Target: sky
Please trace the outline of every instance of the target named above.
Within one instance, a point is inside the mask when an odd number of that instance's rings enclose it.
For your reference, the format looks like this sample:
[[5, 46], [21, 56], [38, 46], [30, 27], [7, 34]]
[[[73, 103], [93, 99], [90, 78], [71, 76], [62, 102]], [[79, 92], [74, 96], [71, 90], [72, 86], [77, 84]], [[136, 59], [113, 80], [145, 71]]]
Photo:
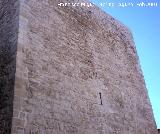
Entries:
[[[158, 128], [160, 128], [160, 1], [158, 0], [90, 0], [90, 1], [98, 6], [103, 10], [126, 25], [131, 31], [133, 35], [140, 62], [147, 88], [153, 111], [156, 122]], [[143, 2], [146, 5], [149, 3], [156, 3], [159, 5], [150, 6], [142, 6], [136, 5]], [[122, 3], [126, 3], [125, 7], [120, 6], [119, 3], [122, 5]], [[113, 3], [115, 4], [111, 4], [109, 7], [109, 3]], [[100, 4], [103, 3], [102, 5]]]

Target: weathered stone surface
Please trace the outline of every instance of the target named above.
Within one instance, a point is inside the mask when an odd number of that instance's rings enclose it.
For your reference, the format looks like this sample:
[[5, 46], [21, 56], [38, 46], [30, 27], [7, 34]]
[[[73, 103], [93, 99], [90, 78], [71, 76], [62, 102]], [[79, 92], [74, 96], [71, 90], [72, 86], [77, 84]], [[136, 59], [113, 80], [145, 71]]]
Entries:
[[[12, 127], [12, 134], [157, 134], [157, 130], [142, 73], [138, 62], [138, 58], [132, 35], [126, 27], [116, 20], [96, 7], [73, 7], [58, 6], [60, 0], [20, 0], [19, 27], [16, 61], [16, 68], [14, 92]], [[8, 78], [9, 74], [5, 79], [4, 87], [13, 91], [14, 78], [11, 85], [9, 84], [12, 88], [8, 88]], [[6, 71], [14, 77], [14, 72], [15, 64], [8, 64], [13, 70]], [[13, 36], [3, 36], [12, 40], [11, 42], [16, 45], [11, 38]], [[5, 92], [8, 95], [13, 96], [13, 93]], [[11, 27], [16, 30], [17, 25]], [[10, 107], [9, 112], [12, 113], [12, 107]], [[16, 34], [14, 34], [14, 39], [17, 39]], [[8, 130], [2, 129], [2, 133]], [[70, 0], [63, 0], [64, 3]], [[12, 105], [12, 96], [10, 101]], [[77, 2], [75, 0], [69, 2]], [[80, 0], [78, 2], [86, 2]], [[4, 114], [1, 115], [4, 119]], [[5, 89], [0, 91], [6, 91]]]

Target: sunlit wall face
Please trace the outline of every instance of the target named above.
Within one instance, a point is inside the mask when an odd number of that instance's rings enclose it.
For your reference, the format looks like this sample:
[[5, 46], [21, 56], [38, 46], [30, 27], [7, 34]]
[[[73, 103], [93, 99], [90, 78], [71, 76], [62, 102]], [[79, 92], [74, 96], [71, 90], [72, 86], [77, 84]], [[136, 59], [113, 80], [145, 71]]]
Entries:
[[157, 124], [157, 127], [160, 128], [160, 1], [158, 0], [106, 0], [89, 0], [94, 3], [105, 11], [113, 16], [129, 27], [133, 34], [136, 46], [140, 61], [145, 80], [149, 95], [153, 110], [155, 119]]

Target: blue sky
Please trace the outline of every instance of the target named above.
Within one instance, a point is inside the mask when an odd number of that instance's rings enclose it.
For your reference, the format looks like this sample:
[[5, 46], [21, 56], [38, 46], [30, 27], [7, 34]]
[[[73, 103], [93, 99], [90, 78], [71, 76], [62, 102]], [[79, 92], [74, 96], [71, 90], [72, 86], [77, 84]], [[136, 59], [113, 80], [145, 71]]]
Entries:
[[[160, 58], [160, 6], [160, 1], [158, 0], [89, 0], [94, 3], [111, 15], [115, 18], [116, 18], [129, 27], [129, 28], [132, 32], [136, 46], [137, 50], [140, 60], [141, 66], [144, 76], [149, 95], [153, 110], [154, 115], [157, 125], [158, 128], [160, 128]], [[148, 7], [136, 6], [137, 3], [141, 3], [142, 2], [146, 3], [144, 4], [151, 3], [158, 3], [158, 6]], [[118, 7], [116, 4], [124, 2], [125, 2], [129, 4], [129, 2], [133, 2], [134, 6], [132, 8], [131, 4], [126, 7]], [[99, 4], [104, 2], [112, 2], [115, 4], [112, 8], [106, 5], [102, 6]]]

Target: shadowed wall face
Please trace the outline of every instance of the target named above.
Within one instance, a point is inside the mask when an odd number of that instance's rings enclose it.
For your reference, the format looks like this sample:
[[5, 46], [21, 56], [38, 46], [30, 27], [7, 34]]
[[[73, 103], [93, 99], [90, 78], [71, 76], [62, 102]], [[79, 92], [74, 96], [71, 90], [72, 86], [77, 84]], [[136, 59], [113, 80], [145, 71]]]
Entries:
[[14, 86], [15, 77], [16, 59], [16, 51], [18, 35], [18, 25], [19, 19], [18, 21], [19, 12], [18, 14], [19, 8], [19, 4], [18, 0], [1, 0], [0, 3], [0, 134], [10, 134], [11, 130], [12, 117], [13, 107]]
[[154, 120], [151, 107], [139, 65], [135, 47], [132, 37], [128, 29], [113, 18], [94, 7], [89, 8], [85, 7], [62, 7], [58, 6], [58, 1], [44, 0], [21, 0], [19, 20], [19, 32], [17, 53], [16, 72], [14, 102], [14, 108], [12, 134], [114, 134], [157, 134], [156, 126]]

